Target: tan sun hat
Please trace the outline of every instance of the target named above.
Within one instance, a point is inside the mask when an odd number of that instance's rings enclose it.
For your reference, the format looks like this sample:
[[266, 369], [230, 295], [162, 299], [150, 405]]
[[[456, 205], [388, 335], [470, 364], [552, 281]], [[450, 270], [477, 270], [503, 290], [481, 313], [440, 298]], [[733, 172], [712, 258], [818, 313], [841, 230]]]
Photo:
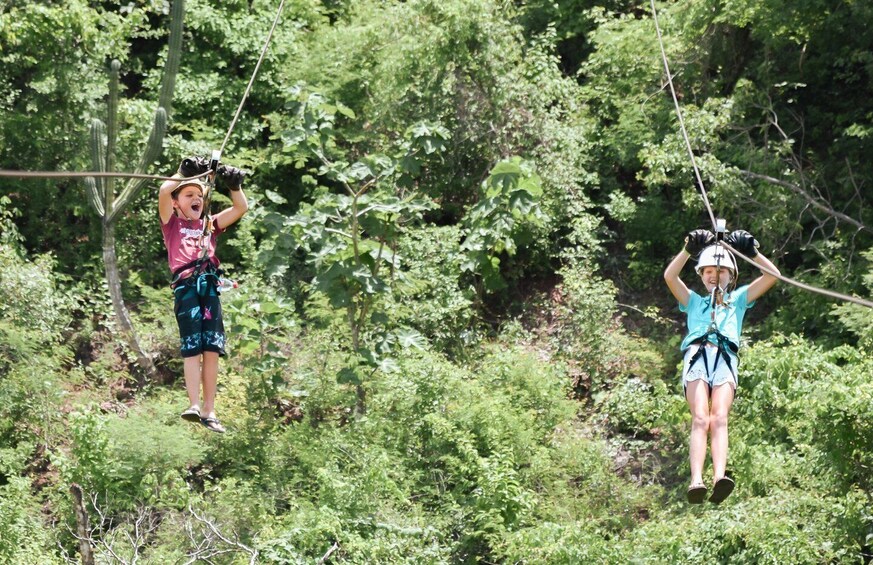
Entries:
[[175, 198], [182, 189], [182, 188], [193, 185], [199, 187], [204, 198], [206, 197], [208, 192], [209, 188], [208, 184], [198, 179], [181, 182], [181, 184], [172, 191], [172, 196]]

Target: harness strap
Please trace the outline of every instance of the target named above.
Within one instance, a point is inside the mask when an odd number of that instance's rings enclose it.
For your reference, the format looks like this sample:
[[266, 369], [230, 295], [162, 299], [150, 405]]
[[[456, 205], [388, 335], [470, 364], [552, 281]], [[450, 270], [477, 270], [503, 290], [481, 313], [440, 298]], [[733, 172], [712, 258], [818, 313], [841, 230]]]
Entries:
[[217, 279], [222, 274], [221, 270], [216, 268], [214, 264], [209, 257], [201, 257], [178, 268], [173, 272], [171, 282], [171, 287], [174, 287], [180, 282], [182, 274], [193, 267], [193, 271], [188, 278], [192, 278], [196, 275], [198, 279], [204, 276], [213, 276]]
[[[702, 359], [707, 377], [711, 377], [713, 372], [717, 369], [720, 357], [727, 365], [729, 370], [734, 373], [730, 356], [730, 353], [737, 354], [737, 347], [729, 339], [719, 332], [715, 330], [711, 330], [691, 343], [700, 346], [689, 361], [689, 368], [693, 367], [698, 359]], [[704, 353], [710, 335], [715, 335], [717, 340], [717, 346], [718, 350], [716, 356], [711, 372], [708, 364], [707, 357]]]

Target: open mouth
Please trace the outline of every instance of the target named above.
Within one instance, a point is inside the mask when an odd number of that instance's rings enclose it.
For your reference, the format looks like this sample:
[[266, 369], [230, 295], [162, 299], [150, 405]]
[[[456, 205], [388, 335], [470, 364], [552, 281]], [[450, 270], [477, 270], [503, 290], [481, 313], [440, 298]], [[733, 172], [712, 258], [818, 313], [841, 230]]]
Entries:
[[193, 212], [198, 213], [201, 211], [201, 204], [192, 204], [191, 208]]

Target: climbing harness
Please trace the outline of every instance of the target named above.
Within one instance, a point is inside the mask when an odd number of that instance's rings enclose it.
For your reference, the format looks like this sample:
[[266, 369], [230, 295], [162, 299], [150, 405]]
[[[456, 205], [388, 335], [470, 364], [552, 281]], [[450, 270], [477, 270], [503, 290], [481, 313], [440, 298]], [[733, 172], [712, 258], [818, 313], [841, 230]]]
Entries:
[[[210, 283], [214, 288], [220, 287], [219, 282], [223, 273], [208, 257], [201, 257], [180, 267], [173, 272], [171, 283], [174, 293], [187, 288], [194, 287], [199, 296], [207, 296], [209, 292], [209, 287]], [[183, 279], [181, 275], [193, 267], [193, 271], [188, 276]]]
[[[717, 369], [719, 364], [719, 360], [723, 359], [728, 368], [733, 375], [737, 375], [732, 365], [731, 354], [737, 355], [738, 347], [722, 334], [716, 330], [711, 329], [707, 333], [692, 342], [692, 345], [697, 345], [697, 349], [688, 362], [688, 368], [691, 369], [699, 359], [702, 361], [707, 378], [711, 378]], [[716, 352], [715, 361], [711, 369], [705, 354], [706, 348], [713, 344], [709, 336], [714, 336], [716, 340], [717, 354]]]

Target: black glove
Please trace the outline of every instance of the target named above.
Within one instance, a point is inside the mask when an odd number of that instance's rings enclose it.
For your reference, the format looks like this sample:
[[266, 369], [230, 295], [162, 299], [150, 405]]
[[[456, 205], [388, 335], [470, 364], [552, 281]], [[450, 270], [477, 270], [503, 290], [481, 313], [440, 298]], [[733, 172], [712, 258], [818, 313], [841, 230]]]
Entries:
[[243, 182], [246, 172], [236, 167], [225, 165], [220, 165], [217, 170], [216, 178], [216, 182], [220, 187], [224, 187], [234, 191], [239, 190]]
[[199, 175], [208, 171], [209, 167], [209, 162], [206, 158], [198, 156], [193, 156], [183, 159], [179, 167], [179, 173], [186, 177], [191, 177]]
[[750, 258], [754, 258], [758, 253], [757, 249], [759, 245], [758, 241], [747, 231], [743, 230], [735, 230], [726, 237], [725, 241], [738, 252]]
[[716, 238], [715, 236], [711, 231], [703, 229], [698, 229], [689, 232], [685, 239], [685, 250], [692, 256], [696, 256], [705, 248], [716, 243]]

